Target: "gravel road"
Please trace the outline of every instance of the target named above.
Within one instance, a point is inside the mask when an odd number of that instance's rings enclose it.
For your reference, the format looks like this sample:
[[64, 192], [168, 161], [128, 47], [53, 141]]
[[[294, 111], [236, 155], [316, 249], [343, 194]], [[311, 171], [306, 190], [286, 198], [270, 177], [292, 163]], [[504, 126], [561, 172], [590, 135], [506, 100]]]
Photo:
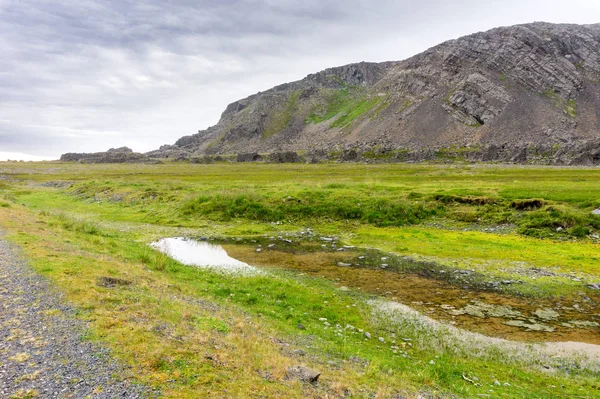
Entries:
[[141, 398], [157, 396], [147, 388], [133, 383], [128, 377], [127, 369], [112, 359], [108, 351], [98, 345], [83, 341], [81, 337], [86, 334], [86, 324], [74, 317], [75, 310], [68, 306], [44, 278], [36, 274], [20, 256], [17, 249], [0, 238], [0, 398]]

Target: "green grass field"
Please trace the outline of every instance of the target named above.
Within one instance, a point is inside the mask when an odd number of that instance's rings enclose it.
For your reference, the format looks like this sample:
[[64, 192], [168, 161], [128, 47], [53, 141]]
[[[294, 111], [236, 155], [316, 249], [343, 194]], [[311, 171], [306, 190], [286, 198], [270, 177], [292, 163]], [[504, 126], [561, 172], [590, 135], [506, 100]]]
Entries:
[[[103, 342], [121, 359], [131, 365], [140, 382], [160, 387], [165, 398], [223, 397], [290, 398], [368, 398], [417, 397], [420, 392], [446, 397], [557, 398], [599, 398], [598, 364], [585, 366], [584, 359], [560, 358], [515, 350], [512, 346], [482, 341], [460, 342], [451, 328], [434, 327], [410, 317], [392, 322], [391, 317], [381, 317], [372, 295], [356, 290], [342, 291], [331, 281], [273, 268], [268, 275], [236, 277], [184, 266], [147, 246], [155, 239], [174, 236], [242, 238], [295, 234], [310, 227], [318, 235], [338, 237], [344, 244], [377, 249], [457, 270], [475, 270], [485, 282], [517, 278], [523, 283], [498, 287], [503, 295], [567, 303], [586, 297], [599, 301], [598, 293], [584, 284], [600, 282], [600, 217], [591, 213], [600, 206], [600, 169], [588, 168], [513, 167], [489, 165], [476, 166], [325, 164], [320, 165], [228, 164], [194, 165], [185, 163], [92, 165], [57, 163], [0, 163], [0, 225], [9, 240], [19, 245], [33, 266], [61, 289], [91, 327], [89, 339]], [[305, 364], [324, 373], [315, 386], [285, 378], [287, 366]], [[115, 288], [99, 287], [97, 280], [106, 276], [126, 279], [133, 284]], [[531, 276], [522, 270], [548, 270], [553, 277]]]

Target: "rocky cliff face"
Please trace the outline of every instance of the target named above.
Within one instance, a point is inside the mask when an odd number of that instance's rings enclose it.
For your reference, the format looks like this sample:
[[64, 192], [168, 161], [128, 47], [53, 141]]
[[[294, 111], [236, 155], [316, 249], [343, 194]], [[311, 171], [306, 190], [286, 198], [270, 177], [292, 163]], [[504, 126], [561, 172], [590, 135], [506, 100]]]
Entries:
[[175, 156], [295, 151], [318, 152], [351, 151], [403, 151], [411, 153], [433, 152], [466, 148], [500, 149], [510, 154], [521, 149], [527, 153], [538, 147], [553, 153], [567, 153], [581, 147], [592, 147], [591, 160], [600, 153], [594, 141], [600, 137], [600, 25], [557, 25], [543, 22], [489, 30], [443, 43], [405, 61], [380, 63], [362, 63], [324, 70], [299, 81], [281, 85], [230, 104], [223, 113], [218, 124], [191, 136], [182, 137], [174, 145], [152, 152], [152, 156], [170, 155]]

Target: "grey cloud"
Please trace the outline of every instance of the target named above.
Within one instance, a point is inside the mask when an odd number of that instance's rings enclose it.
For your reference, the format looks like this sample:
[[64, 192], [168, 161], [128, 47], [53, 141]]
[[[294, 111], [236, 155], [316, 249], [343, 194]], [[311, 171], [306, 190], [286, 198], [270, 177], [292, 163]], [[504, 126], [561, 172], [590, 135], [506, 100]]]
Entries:
[[140, 151], [149, 150], [214, 123], [229, 102], [283, 82], [299, 78], [327, 67], [365, 60], [379, 61], [405, 58], [443, 40], [496, 26], [545, 19], [554, 22], [593, 22], [600, 19], [600, 7], [595, 0], [575, 0], [571, 2], [498, 0], [486, 2], [471, 0], [456, 2], [436, 0], [377, 1], [349, 0], [343, 2], [330, 0], [213, 0], [193, 1], [67, 0], [58, 2], [49, 0], [0, 0], [0, 51], [3, 55], [0, 70], [0, 150], [59, 155], [68, 151], [94, 151], [127, 144]]

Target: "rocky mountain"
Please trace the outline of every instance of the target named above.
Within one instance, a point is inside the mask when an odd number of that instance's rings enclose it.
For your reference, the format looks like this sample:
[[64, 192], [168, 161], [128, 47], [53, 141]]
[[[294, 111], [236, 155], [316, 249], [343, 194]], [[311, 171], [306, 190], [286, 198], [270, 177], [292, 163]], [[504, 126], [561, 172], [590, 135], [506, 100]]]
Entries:
[[224, 111], [218, 124], [147, 154], [156, 157], [186, 157], [198, 155], [299, 151], [306, 156], [340, 154], [374, 159], [395, 158], [424, 158], [444, 155], [486, 160], [509, 160], [523, 162], [533, 157], [550, 162], [600, 163], [600, 25], [574, 25], [533, 23], [509, 27], [502, 27], [448, 41], [404, 61], [379, 63], [365, 62], [327, 69], [298, 81], [281, 85], [230, 104]]
[[555, 164], [600, 164], [600, 24], [586, 25], [533, 23], [508, 27], [502, 27], [448, 41], [404, 61], [377, 63], [363, 62], [324, 70], [298, 81], [281, 85], [234, 102], [226, 108], [217, 124], [143, 155], [123, 149], [91, 154], [63, 154], [62, 160], [88, 162], [141, 162], [163, 158], [209, 162], [220, 160], [288, 162], [325, 160], [388, 162], [392, 161], [451, 160], [528, 162]]

